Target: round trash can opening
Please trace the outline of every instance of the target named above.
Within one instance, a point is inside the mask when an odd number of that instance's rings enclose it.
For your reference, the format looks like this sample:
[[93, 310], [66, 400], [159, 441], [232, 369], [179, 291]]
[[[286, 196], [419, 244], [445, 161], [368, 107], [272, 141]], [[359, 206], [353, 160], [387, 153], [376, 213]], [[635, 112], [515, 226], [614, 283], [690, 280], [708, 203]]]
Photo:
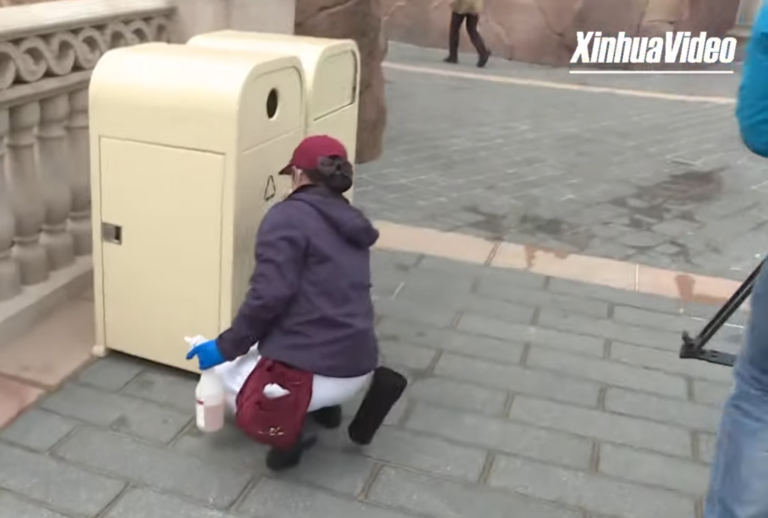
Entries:
[[267, 115], [269, 119], [274, 119], [277, 113], [279, 104], [279, 95], [277, 89], [272, 88], [269, 92], [266, 103], [266, 109]]

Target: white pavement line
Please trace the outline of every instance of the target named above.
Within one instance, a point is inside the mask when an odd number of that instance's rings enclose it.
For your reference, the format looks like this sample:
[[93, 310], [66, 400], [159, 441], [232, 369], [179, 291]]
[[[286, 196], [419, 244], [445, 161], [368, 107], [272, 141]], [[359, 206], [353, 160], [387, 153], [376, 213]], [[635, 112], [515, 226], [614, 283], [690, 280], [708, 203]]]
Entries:
[[478, 80], [489, 82], [516, 85], [595, 93], [605, 93], [624, 96], [663, 100], [705, 103], [724, 105], [733, 105], [737, 102], [734, 98], [711, 96], [699, 96], [667, 93], [655, 91], [637, 90], [597, 86], [581, 85], [572, 83], [525, 79], [504, 76], [490, 75], [467, 72], [442, 70], [435, 68], [415, 66], [389, 62], [384, 62], [382, 67], [407, 72], [436, 75], [446, 77], [451, 77]]

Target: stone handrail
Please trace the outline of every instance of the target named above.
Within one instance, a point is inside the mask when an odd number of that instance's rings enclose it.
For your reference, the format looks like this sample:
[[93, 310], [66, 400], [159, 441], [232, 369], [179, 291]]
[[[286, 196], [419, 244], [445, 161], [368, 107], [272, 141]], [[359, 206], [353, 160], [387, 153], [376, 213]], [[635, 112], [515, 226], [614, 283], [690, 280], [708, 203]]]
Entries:
[[104, 52], [112, 48], [152, 41], [169, 41], [175, 7], [172, 0], [67, 0], [0, 9], [0, 301], [7, 301], [21, 294], [26, 287], [46, 282], [51, 273], [72, 266], [78, 256], [89, 256], [92, 250], [90, 199], [88, 116], [88, 84], [92, 69]]

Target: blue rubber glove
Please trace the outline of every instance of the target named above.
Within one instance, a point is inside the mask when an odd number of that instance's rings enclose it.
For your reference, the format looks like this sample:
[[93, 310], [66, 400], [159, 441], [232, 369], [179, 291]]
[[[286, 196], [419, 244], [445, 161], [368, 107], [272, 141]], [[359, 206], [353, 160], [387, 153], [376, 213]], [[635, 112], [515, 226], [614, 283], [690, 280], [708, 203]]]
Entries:
[[195, 346], [190, 351], [185, 358], [191, 361], [194, 357], [198, 358], [200, 370], [206, 370], [226, 362], [225, 358], [221, 354], [214, 339]]

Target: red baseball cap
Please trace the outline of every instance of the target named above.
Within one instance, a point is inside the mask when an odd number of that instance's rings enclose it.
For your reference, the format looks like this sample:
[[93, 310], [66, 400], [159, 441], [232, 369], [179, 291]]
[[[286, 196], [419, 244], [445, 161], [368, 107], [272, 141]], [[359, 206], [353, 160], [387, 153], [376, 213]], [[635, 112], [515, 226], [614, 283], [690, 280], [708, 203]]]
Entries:
[[341, 142], [334, 138], [327, 135], [317, 135], [307, 137], [297, 146], [288, 165], [277, 174], [284, 175], [290, 174], [293, 167], [303, 170], [312, 170], [317, 168], [321, 159], [326, 157], [337, 156], [347, 160], [348, 156], [346, 148]]

